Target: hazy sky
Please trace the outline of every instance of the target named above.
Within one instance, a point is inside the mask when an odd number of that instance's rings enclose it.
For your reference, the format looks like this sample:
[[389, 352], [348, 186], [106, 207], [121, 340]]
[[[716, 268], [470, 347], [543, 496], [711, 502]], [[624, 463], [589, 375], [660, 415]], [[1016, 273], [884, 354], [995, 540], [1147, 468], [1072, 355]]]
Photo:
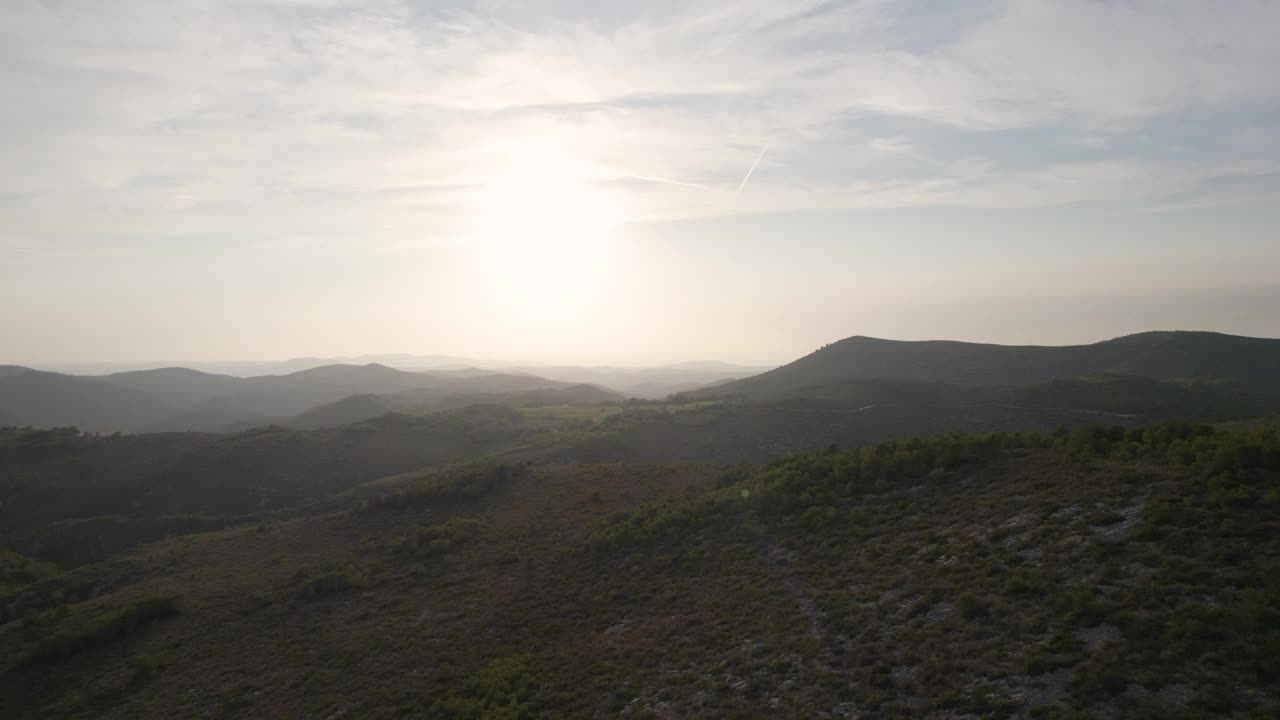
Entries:
[[0, 19], [0, 362], [260, 359], [390, 352], [446, 353], [480, 358], [637, 364], [707, 358], [756, 363], [784, 361], [849, 334], [1065, 345], [1148, 329], [1188, 328], [1280, 337], [1280, 1], [1161, 0], [770, 2], [513, 2], [4, 0]]

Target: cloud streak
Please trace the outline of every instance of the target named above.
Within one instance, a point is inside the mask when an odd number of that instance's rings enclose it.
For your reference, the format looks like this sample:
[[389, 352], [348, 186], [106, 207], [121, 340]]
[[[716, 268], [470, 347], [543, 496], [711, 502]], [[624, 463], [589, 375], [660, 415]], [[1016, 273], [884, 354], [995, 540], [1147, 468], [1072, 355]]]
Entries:
[[755, 159], [744, 176], [735, 193], [740, 196], [763, 158], [767, 150], [768, 145], [764, 145], [760, 150]]
[[[693, 3], [657, 2], [585, 11], [577, 2], [522, 4], [486, 0], [435, 5], [382, 0], [356, 4], [324, 0], [223, 3], [126, 0], [108, 5], [83, 0], [54, 4], [17, 0], [0, 7], [0, 88], [13, 102], [0, 119], [0, 195], [22, 200], [0, 204], [0, 222], [36, 242], [93, 244], [104, 231], [126, 228], [140, 242], [165, 243], [198, 232], [223, 242], [255, 245], [298, 236], [415, 247], [453, 243], [464, 236], [470, 196], [501, 167], [513, 144], [552, 136], [607, 178], [638, 181], [623, 191], [632, 220], [651, 221], [748, 212], [926, 206], [1037, 207], [1086, 203], [1123, 208], [1268, 197], [1280, 182], [1261, 176], [1248, 192], [1223, 198], [1222, 183], [1249, 176], [1241, 164], [1280, 160], [1271, 118], [1280, 106], [1280, 85], [1266, 81], [1280, 57], [1268, 29], [1280, 25], [1280, 5], [1270, 2], [990, 2], [943, 10], [928, 4], [874, 1]], [[763, 151], [737, 185], [737, 196], [752, 179], [751, 208], [725, 201], [741, 171], [742, 154], [762, 142], [772, 148], [769, 178], [752, 178]]]

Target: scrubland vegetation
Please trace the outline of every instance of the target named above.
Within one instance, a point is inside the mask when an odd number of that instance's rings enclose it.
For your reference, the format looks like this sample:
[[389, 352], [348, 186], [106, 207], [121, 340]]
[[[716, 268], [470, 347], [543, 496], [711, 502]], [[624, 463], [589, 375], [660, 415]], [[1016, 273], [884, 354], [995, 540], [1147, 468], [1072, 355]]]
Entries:
[[[1177, 335], [1123, 339], [1082, 353], [930, 344], [915, 357], [881, 341], [838, 344], [774, 373], [669, 399], [561, 405], [565, 393], [598, 398], [592, 386], [519, 392], [533, 405], [479, 404], [422, 415], [388, 414], [330, 428], [263, 427], [232, 434], [99, 435], [71, 429], [0, 429], [0, 701], [7, 717], [860, 718], [1263, 718], [1280, 714], [1280, 431], [1274, 420], [1273, 383], [1262, 369], [1271, 345], [1244, 343], [1253, 360], [1220, 364], [1221, 377], [1195, 371], [1223, 340]], [[896, 380], [839, 376], [840, 358], [899, 371]], [[987, 386], [992, 356], [1022, 385]], [[1091, 374], [1043, 381], [1068, 359]], [[369, 405], [359, 398], [324, 410], [334, 416]]]
[[[330, 509], [164, 541], [101, 566], [67, 572], [13, 553], [5, 556], [9, 618], [0, 634], [5, 661], [4, 698], [33, 715], [92, 716], [109, 698], [139, 718], [173, 713], [250, 715], [270, 712], [461, 718], [621, 716], [826, 717], [1266, 717], [1280, 710], [1280, 546], [1280, 434], [1271, 426], [1241, 432], [1171, 421], [1138, 428], [1092, 425], [1049, 433], [956, 434], [806, 452], [761, 465], [563, 465], [499, 463], [397, 477]], [[181, 603], [164, 589], [183, 581]]]

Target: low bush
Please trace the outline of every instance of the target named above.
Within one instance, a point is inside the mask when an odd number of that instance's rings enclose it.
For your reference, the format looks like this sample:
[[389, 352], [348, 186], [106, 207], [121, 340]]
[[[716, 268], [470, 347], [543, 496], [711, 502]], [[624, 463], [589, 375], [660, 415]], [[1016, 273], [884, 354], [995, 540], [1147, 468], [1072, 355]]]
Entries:
[[398, 553], [419, 557], [435, 557], [443, 555], [453, 548], [482, 533], [486, 527], [482, 518], [471, 516], [452, 518], [445, 522], [435, 525], [419, 528], [399, 538], [394, 544]]
[[434, 505], [446, 506], [478, 499], [505, 486], [509, 483], [527, 477], [528, 465], [524, 463], [509, 464], [503, 463], [495, 465], [433, 475], [386, 494], [365, 499], [357, 509], [362, 512]]
[[329, 596], [364, 587], [369, 584], [369, 579], [363, 571], [348, 564], [327, 567], [316, 571], [308, 570], [299, 571], [293, 579], [297, 586], [294, 595], [297, 599], [305, 601]]
[[28, 650], [19, 664], [24, 667], [56, 662], [80, 653], [124, 639], [147, 627], [152, 621], [177, 615], [181, 612], [181, 602], [178, 596], [153, 596], [137, 600], [126, 606], [96, 617], [84, 617], [73, 620], [72, 625], [38, 641]]

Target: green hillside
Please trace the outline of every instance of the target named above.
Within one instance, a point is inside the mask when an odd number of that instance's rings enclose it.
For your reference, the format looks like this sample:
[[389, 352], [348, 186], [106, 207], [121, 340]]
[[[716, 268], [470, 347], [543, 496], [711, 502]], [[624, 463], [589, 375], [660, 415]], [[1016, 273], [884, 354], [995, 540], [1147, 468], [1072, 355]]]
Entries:
[[1280, 710], [1280, 488], [1280, 437], [1274, 429], [1236, 433], [1181, 422], [1130, 430], [1096, 425], [1058, 434], [954, 435], [799, 455], [758, 467], [682, 464], [500, 465], [385, 481], [345, 506], [174, 539], [53, 577], [39, 572], [5, 600], [0, 636], [0, 696], [9, 717], [333, 717], [929, 717], [1270, 717]]
[[[1271, 341], [1180, 332], [1141, 335], [1078, 348], [1025, 348], [849, 339], [764, 375], [662, 400], [628, 399], [601, 387], [512, 374], [413, 377], [381, 366], [316, 368], [198, 402], [232, 380], [168, 370], [91, 387], [144, 399], [154, 390], [195, 403], [206, 422], [321, 397], [335, 398], [274, 424], [233, 433], [93, 434], [69, 427], [0, 429], [0, 706], [8, 717], [816, 718], [1261, 718], [1280, 713], [1280, 433]], [[13, 371], [2, 382], [50, 374]], [[54, 375], [60, 387], [88, 379]]]
[[72, 565], [99, 559], [142, 542], [224, 526], [243, 516], [269, 516], [299, 511], [376, 478], [420, 468], [470, 462], [518, 445], [535, 432], [518, 412], [504, 407], [478, 406], [426, 417], [388, 416], [337, 429], [306, 431], [271, 426], [234, 435], [186, 433], [110, 436], [83, 435], [71, 428], [56, 430], [0, 430], [0, 542], [21, 552]]
[[625, 396], [601, 387], [585, 384], [571, 385], [533, 377], [498, 375], [464, 379], [434, 388], [414, 390], [384, 395], [354, 395], [335, 402], [312, 408], [296, 416], [279, 420], [280, 424], [302, 428], [336, 427], [365, 420], [389, 413], [419, 415], [476, 405], [498, 405], [515, 408], [527, 408], [557, 406], [589, 406], [623, 401]]

